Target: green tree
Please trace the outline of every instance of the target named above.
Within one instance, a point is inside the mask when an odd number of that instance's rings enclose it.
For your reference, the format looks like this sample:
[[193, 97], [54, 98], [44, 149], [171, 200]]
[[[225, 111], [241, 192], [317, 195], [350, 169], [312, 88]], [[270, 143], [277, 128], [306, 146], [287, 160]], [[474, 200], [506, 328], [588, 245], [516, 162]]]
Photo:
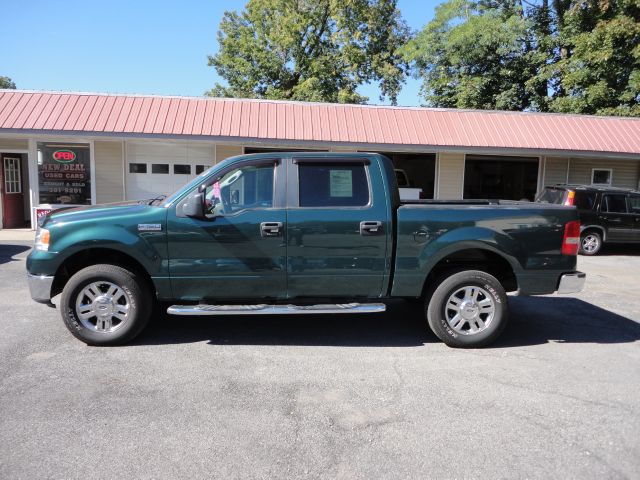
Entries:
[[15, 84], [11, 79], [11, 78], [3, 76], [0, 76], [0, 89], [16, 89], [16, 85]]
[[606, 1], [582, 0], [574, 3], [564, 14], [562, 29], [558, 40], [561, 48], [568, 53], [551, 66], [550, 70], [557, 76], [560, 87], [550, 101], [550, 110], [559, 112], [640, 116], [640, 2], [636, 0], [616, 0]]
[[527, 86], [527, 81], [533, 77], [544, 58], [538, 55], [533, 21], [525, 16], [521, 5], [514, 1], [480, 2], [465, 0], [450, 0], [437, 7], [435, 17], [403, 50], [406, 59], [412, 62], [418, 75], [423, 78], [421, 93], [428, 105], [444, 107], [513, 110], [529, 109], [536, 100], [537, 85]]
[[640, 0], [507, 0], [448, 0], [437, 9], [435, 18], [403, 49], [404, 58], [411, 62], [416, 75], [424, 78], [421, 94], [428, 105], [488, 109], [548, 111], [611, 115], [640, 115]]
[[394, 105], [409, 67], [399, 53], [399, 48], [409, 40], [410, 33], [396, 6], [397, 0], [249, 0], [242, 12], [225, 12], [218, 31], [219, 52], [209, 57], [209, 63], [226, 82], [227, 86], [217, 84], [207, 95], [217, 96], [280, 99], [350, 103], [363, 103], [369, 99], [357, 93], [357, 87], [366, 83], [378, 83], [382, 99], [389, 98]]

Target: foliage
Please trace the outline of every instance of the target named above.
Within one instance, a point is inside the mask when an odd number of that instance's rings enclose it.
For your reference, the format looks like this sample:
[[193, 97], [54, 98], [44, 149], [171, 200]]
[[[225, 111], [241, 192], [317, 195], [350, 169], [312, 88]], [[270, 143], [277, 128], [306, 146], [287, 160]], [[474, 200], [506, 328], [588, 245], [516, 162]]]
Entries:
[[15, 84], [11, 79], [11, 78], [3, 76], [0, 76], [0, 89], [16, 89], [16, 85]]
[[515, 110], [529, 110], [610, 115], [640, 115], [640, 0], [551, 0], [531, 0], [448, 0], [438, 7], [435, 18], [403, 49], [402, 54], [413, 65], [415, 74], [423, 78], [422, 95], [428, 105], [450, 107]]
[[409, 67], [397, 50], [409, 40], [409, 30], [396, 7], [396, 0], [250, 0], [242, 12], [226, 12], [218, 30], [219, 52], [209, 57], [209, 65], [215, 67], [219, 75], [227, 81], [227, 86], [218, 84], [207, 94], [219, 96], [355, 103], [365, 102], [367, 98], [357, 93], [356, 88], [364, 83], [378, 82], [381, 92], [381, 99], [389, 98], [394, 104]]
[[570, 52], [568, 56], [559, 60], [554, 66], [559, 76], [562, 89], [565, 94], [556, 96], [551, 103], [551, 110], [561, 112], [575, 112], [608, 115], [627, 115], [640, 116], [640, 2], [636, 0], [621, 0], [601, 1], [587, 0], [577, 2], [570, 8], [565, 16], [564, 28], [560, 37], [560, 44]]

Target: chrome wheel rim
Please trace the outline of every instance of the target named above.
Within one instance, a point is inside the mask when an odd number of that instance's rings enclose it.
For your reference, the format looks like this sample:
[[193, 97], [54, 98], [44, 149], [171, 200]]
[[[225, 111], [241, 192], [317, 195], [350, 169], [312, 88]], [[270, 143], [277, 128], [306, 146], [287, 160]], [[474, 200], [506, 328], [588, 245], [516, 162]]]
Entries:
[[457, 290], [450, 295], [445, 307], [445, 318], [450, 328], [457, 333], [463, 335], [474, 335], [480, 333], [489, 327], [495, 316], [496, 307], [493, 296], [486, 290], [477, 286], [465, 286]]
[[76, 301], [76, 315], [84, 327], [92, 331], [100, 333], [111, 333], [121, 328], [128, 321], [131, 302], [128, 294], [120, 287], [110, 282], [104, 281], [98, 281], [87, 285], [78, 295]]
[[597, 236], [592, 234], [589, 234], [584, 237], [582, 241], [582, 247], [585, 252], [592, 253], [598, 249], [599, 245], [599, 240]]

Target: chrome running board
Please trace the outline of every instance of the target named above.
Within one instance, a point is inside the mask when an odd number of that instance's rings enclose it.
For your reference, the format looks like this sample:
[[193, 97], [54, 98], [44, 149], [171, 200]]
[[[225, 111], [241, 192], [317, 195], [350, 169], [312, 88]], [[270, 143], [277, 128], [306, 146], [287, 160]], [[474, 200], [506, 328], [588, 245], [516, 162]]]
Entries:
[[377, 313], [386, 311], [386, 305], [382, 303], [368, 303], [364, 304], [356, 303], [351, 303], [347, 304], [326, 304], [301, 306], [295, 305], [272, 305], [268, 304], [246, 305], [209, 305], [205, 304], [191, 305], [173, 305], [167, 309], [167, 314], [178, 315], [195, 315], [199, 316], [210, 315], [255, 315], [308, 314], [328, 314], [355, 313], [359, 314], [366, 313]]

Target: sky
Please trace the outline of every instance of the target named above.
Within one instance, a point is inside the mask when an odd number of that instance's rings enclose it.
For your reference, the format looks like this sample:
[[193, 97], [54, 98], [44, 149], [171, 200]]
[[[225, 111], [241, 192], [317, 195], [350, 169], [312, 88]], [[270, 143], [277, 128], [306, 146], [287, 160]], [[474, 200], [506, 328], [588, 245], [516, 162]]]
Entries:
[[[10, 76], [19, 89], [200, 96], [217, 82], [221, 82], [213, 67], [207, 66], [207, 55], [216, 53], [218, 47], [216, 33], [225, 10], [242, 10], [246, 0], [184, 0], [180, 1], [148, 0], [67, 0], [5, 1], [2, 10], [3, 40], [0, 46], [0, 76]], [[399, 9], [412, 30], [420, 29], [432, 18], [437, 0], [399, 0]], [[418, 80], [409, 78], [399, 97], [398, 105], [420, 105]], [[377, 85], [362, 86], [359, 92], [369, 97], [369, 103], [381, 104]]]

